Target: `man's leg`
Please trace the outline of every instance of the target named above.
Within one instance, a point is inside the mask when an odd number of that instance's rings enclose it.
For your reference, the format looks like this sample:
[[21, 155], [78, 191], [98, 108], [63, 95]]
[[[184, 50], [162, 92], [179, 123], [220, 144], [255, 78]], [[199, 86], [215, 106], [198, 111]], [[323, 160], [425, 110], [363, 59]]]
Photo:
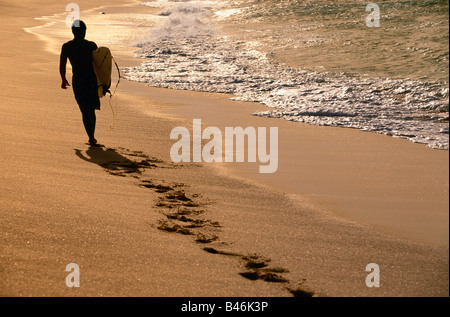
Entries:
[[96, 122], [95, 108], [86, 107], [86, 108], [82, 110], [82, 117], [84, 126], [87, 134], [89, 138], [89, 143], [92, 145], [96, 144], [97, 142], [94, 136], [95, 132]]
[[96, 124], [96, 118], [95, 109], [100, 103], [96, 83], [96, 79], [94, 85], [90, 85], [88, 80], [82, 84], [76, 83], [78, 82], [73, 82], [73, 89], [76, 100], [82, 113], [82, 117], [84, 126], [87, 134], [89, 138], [89, 143], [94, 146], [97, 142], [94, 136]]

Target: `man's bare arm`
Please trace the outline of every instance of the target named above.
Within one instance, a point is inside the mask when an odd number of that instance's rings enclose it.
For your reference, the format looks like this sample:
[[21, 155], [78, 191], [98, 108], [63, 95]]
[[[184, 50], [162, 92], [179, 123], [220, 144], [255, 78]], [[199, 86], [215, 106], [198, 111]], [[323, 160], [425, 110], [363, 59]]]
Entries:
[[67, 89], [67, 86], [71, 86], [70, 85], [66, 78], [66, 71], [67, 57], [62, 50], [60, 57], [60, 73], [62, 82], [61, 84], [61, 88], [63, 89]]

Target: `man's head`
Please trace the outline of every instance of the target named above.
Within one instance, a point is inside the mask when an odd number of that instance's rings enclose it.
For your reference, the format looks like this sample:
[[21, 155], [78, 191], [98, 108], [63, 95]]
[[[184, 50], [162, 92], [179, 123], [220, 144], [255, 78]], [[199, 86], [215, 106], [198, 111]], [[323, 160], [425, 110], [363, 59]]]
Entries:
[[86, 29], [87, 29], [86, 25], [83, 21], [79, 20], [75, 20], [72, 25], [72, 32], [75, 38], [78, 39], [84, 39], [86, 34]]

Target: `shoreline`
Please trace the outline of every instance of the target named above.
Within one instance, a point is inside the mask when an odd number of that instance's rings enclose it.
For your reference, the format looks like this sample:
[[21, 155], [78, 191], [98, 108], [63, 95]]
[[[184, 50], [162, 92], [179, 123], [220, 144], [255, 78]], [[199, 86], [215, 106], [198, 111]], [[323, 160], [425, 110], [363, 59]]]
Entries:
[[[249, 163], [217, 163], [212, 165], [221, 170], [225, 169], [235, 177], [287, 193], [296, 200], [305, 201], [334, 217], [363, 224], [379, 232], [418, 243], [435, 244], [448, 247], [448, 199], [448, 179], [440, 175], [448, 175], [448, 151], [429, 148], [425, 145], [376, 133], [347, 128], [317, 126], [271, 118], [255, 117], [252, 113], [267, 110], [266, 106], [258, 103], [231, 101], [233, 95], [153, 88], [140, 83], [132, 88], [133, 93], [148, 95], [159, 95], [156, 99], [179, 104], [161, 115], [177, 116], [186, 122], [185, 126], [191, 129], [193, 119], [202, 119], [202, 127], [213, 126], [218, 127], [222, 132], [228, 126], [255, 127], [278, 127], [280, 134], [280, 168], [274, 175], [262, 175]], [[325, 162], [310, 167], [310, 162], [316, 159], [319, 156]], [[305, 168], [296, 163], [297, 157], [302, 158], [309, 166]], [[145, 60], [129, 56], [129, 62], [136, 64]], [[320, 147], [333, 149], [332, 153], [320, 154]], [[306, 183], [316, 183], [313, 189], [306, 188]], [[428, 196], [423, 203], [422, 191], [426, 190]], [[359, 191], [354, 198], [346, 192]], [[297, 185], [296, 179], [302, 179], [306, 173], [306, 178]], [[314, 155], [307, 156], [304, 152], [315, 151]], [[387, 186], [386, 190], [379, 186], [383, 181]], [[368, 150], [366, 142], [376, 148]], [[323, 184], [334, 183], [324, 190]], [[322, 173], [324, 163], [330, 166]], [[416, 219], [410, 219], [409, 214], [417, 215]], [[337, 173], [340, 179], [336, 179], [331, 173]], [[304, 146], [293, 149], [292, 144]], [[360, 161], [370, 159], [369, 165]], [[426, 165], [417, 171], [415, 166]], [[338, 158], [337, 166], [333, 166], [335, 158]], [[298, 133], [307, 133], [303, 138]], [[429, 206], [434, 206], [430, 215]], [[375, 167], [377, 171], [366, 171]], [[325, 140], [330, 136], [334, 141]], [[339, 188], [343, 185], [347, 191]], [[360, 187], [366, 187], [362, 192]]]
[[[162, 244], [172, 250], [181, 244], [183, 250], [176, 250], [191, 260], [197, 258], [196, 265], [207, 271], [203, 294], [267, 296], [289, 296], [286, 287], [260, 281], [249, 281], [235, 273], [243, 270], [234, 256], [222, 254], [212, 256], [184, 237], [161, 232], [155, 229], [162, 214], [148, 211], [149, 206], [158, 201], [158, 196], [147, 197], [148, 192], [136, 191], [143, 181], [154, 181], [156, 177], [164, 185], [183, 182], [186, 186], [182, 188], [191, 196], [197, 194], [215, 203], [200, 202], [208, 206], [208, 221], [219, 222], [222, 228], [217, 234], [220, 238], [210, 247], [223, 252], [246, 254], [257, 252], [272, 259], [272, 264], [288, 269], [289, 273], [284, 274], [292, 284], [305, 278], [307, 287], [319, 294], [339, 296], [372, 296], [387, 296], [394, 294], [419, 294], [423, 285], [432, 294], [448, 294], [448, 257], [448, 248], [421, 246], [387, 238], [357, 225], [342, 224], [322, 215], [318, 215], [306, 205], [293, 204], [290, 199], [282, 198], [289, 192], [280, 186], [274, 193], [259, 185], [255, 187], [229, 177], [239, 175], [254, 182], [255, 175], [242, 173], [253, 168], [242, 166], [220, 167], [226, 177], [211, 175], [215, 168], [198, 164], [185, 164], [177, 169], [164, 168], [145, 171], [151, 179], [143, 179], [140, 174], [131, 174], [137, 178], [113, 177], [96, 166], [106, 163], [99, 158], [87, 165], [76, 156], [68, 160], [74, 165], [63, 164], [56, 172], [62, 176], [61, 182], [65, 183], [79, 173], [85, 175], [84, 169], [88, 167], [88, 174], [100, 179], [88, 181], [89, 189], [105, 182], [100, 188], [106, 189], [105, 193], [115, 192], [118, 198], [112, 200], [96, 219], [103, 223], [106, 216], [111, 210], [114, 216], [109, 228], [123, 231], [131, 242], [141, 241], [114, 221], [128, 218], [122, 212], [132, 205], [141, 215], [134, 220], [141, 231], [139, 223], [150, 217], [153, 229], [145, 233], [148, 240], [141, 245], [133, 245], [135, 251], [147, 253], [146, 248], [160, 255], [163, 260], [167, 251], [158, 250]], [[221, 116], [222, 122], [217, 122], [214, 116], [223, 104], [238, 107], [239, 103], [226, 100], [229, 96], [149, 88], [137, 83], [122, 82], [118, 92], [118, 100], [121, 104], [119, 122], [115, 130], [107, 130], [112, 116], [105, 106], [99, 116], [100, 143], [105, 142], [117, 154], [130, 160], [140, 155], [140, 150], [149, 153], [163, 162], [155, 165], [169, 164], [169, 133], [172, 127], [163, 124], [192, 123], [191, 117], [201, 110], [205, 125], [230, 125], [228, 119]], [[157, 271], [165, 276], [158, 283], [155, 294], [169, 294], [173, 296], [180, 294], [196, 294], [199, 288], [194, 285], [184, 291], [176, 291], [170, 287], [171, 283], [186, 285], [202, 273], [192, 271], [193, 263], [185, 262], [168, 270], [162, 264], [145, 276], [151, 279]], [[389, 267], [401, 266], [403, 277], [394, 277], [399, 273], [392, 270], [386, 273], [394, 284], [373, 292], [363, 285], [358, 285], [358, 280], [364, 281], [364, 268], [371, 253]], [[57, 115], [65, 120], [71, 136], [79, 137], [82, 132], [72, 96], [66, 95], [57, 98], [71, 107], [70, 114], [59, 111]], [[425, 277], [419, 278], [422, 286], [407, 290], [400, 287], [402, 278], [415, 278], [420, 273], [413, 268], [408, 269], [407, 260], [418, 262], [418, 267], [426, 272]], [[18, 274], [13, 270], [9, 270], [6, 290], [14, 294], [14, 278]], [[141, 290], [126, 289], [120, 291], [116, 285], [111, 294], [146, 294]], [[58, 142], [52, 147], [67, 160], [67, 148]], [[320, 129], [296, 126], [295, 128], [328, 134], [333, 131], [327, 127]], [[79, 202], [70, 196], [63, 199], [73, 210], [77, 210]], [[16, 284], [16, 293], [20, 286], [34, 294], [36, 290], [36, 283], [26, 287], [23, 283]], [[92, 280], [113, 277], [107, 272], [97, 271]], [[38, 173], [38, 183], [45, 184], [51, 180], [43, 173]], [[108, 240], [103, 243], [85, 247], [97, 253], [99, 245], [108, 248]], [[181, 272], [188, 267], [192, 268], [177, 279], [170, 280], [173, 272]], [[248, 126], [259, 119], [249, 115], [243, 119]], [[358, 234], [365, 233], [364, 241], [351, 243]], [[50, 131], [44, 134], [47, 144], [55, 131]], [[41, 159], [31, 170], [39, 170], [45, 160]], [[70, 181], [76, 187], [68, 192], [80, 193], [81, 187]], [[16, 126], [22, 125], [20, 116], [14, 116]], [[60, 141], [70, 142], [69, 136], [63, 133]], [[47, 126], [31, 125], [32, 130], [41, 130]], [[41, 63], [55, 65], [54, 57]], [[57, 123], [52, 130], [62, 131], [63, 126]], [[124, 198], [128, 193], [133, 199], [133, 205]], [[213, 291], [215, 286], [226, 287], [218, 293]], [[343, 291], [336, 281], [340, 281], [348, 287]], [[17, 246], [17, 242], [7, 246], [8, 252]], [[66, 289], [57, 289], [58, 294], [68, 294]], [[215, 275], [224, 269], [226, 278]], [[404, 256], [404, 262], [396, 263], [398, 256]], [[16, 156], [8, 156], [5, 160], [11, 163]], [[49, 202], [48, 197], [42, 197], [42, 205]], [[244, 196], [232, 202], [226, 197], [238, 197]], [[104, 258], [98, 258], [99, 265], [105, 265]], [[333, 233], [337, 233], [341, 240], [332, 239]], [[348, 266], [353, 261], [360, 265], [352, 268]], [[36, 157], [42, 157], [41, 150], [36, 149]], [[89, 289], [91, 295], [99, 294], [97, 290]], [[83, 146], [77, 146], [82, 153], [87, 154]], [[136, 274], [145, 267], [134, 267]], [[17, 205], [9, 200], [1, 204]], [[260, 206], [261, 199], [265, 199], [265, 206]], [[12, 149], [12, 144], [7, 143], [5, 148]], [[256, 180], [257, 184], [264, 184], [264, 180]], [[278, 125], [291, 125], [296, 123], [280, 123]], [[168, 117], [160, 117], [160, 113], [166, 113]], [[37, 43], [38, 39], [30, 40], [32, 44]], [[145, 108], [150, 104], [156, 109]], [[28, 153], [25, 147], [20, 153]], [[108, 199], [107, 195], [101, 194], [103, 199]], [[168, 264], [176, 259], [170, 257]], [[55, 87], [52, 91], [61, 94]], [[133, 150], [124, 150], [123, 145]], [[347, 245], [348, 251], [340, 248]], [[109, 235], [102, 231], [105, 239]], [[126, 251], [127, 244], [120, 249]], [[77, 222], [85, 223], [80, 217]], [[33, 74], [40, 74], [41, 68]], [[348, 132], [353, 139], [355, 134]], [[15, 167], [9, 173], [16, 172]], [[434, 263], [427, 268], [429, 262]], [[15, 224], [20, 227], [20, 221]], [[331, 263], [326, 263], [327, 257]], [[13, 132], [10, 136], [14, 140]], [[158, 242], [153, 244], [155, 238]]]

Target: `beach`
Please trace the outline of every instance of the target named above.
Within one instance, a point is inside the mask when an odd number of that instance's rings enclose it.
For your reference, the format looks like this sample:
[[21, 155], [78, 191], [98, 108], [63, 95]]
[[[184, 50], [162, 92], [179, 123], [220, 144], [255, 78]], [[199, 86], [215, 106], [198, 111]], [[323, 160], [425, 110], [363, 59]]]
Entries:
[[[251, 115], [268, 109], [260, 103], [230, 100], [229, 94], [149, 87], [142, 83], [122, 79], [110, 107], [108, 97], [102, 98], [102, 110], [97, 113], [97, 138], [104, 147], [89, 147], [81, 121], [81, 116], [71, 90], [62, 91], [58, 71], [59, 53], [64, 37], [71, 38], [70, 29], [38, 35], [37, 27], [64, 16], [65, 4], [32, 0], [25, 5], [9, 1], [1, 2], [3, 22], [0, 31], [5, 44], [0, 49], [0, 60], [4, 68], [0, 78], [2, 90], [0, 96], [2, 165], [1, 182], [2, 238], [0, 295], [5, 296], [87, 296], [212, 297], [367, 296], [448, 296], [448, 212], [449, 150], [438, 150], [408, 140], [356, 129], [322, 126]], [[173, 162], [169, 152], [175, 141], [170, 139], [171, 130], [180, 126], [192, 131], [193, 119], [201, 119], [203, 128], [214, 126], [225, 132], [225, 127], [278, 127], [278, 170], [271, 174], [259, 174], [259, 163], [239, 163]], [[157, 14], [159, 10], [133, 2], [115, 0], [98, 2], [78, 1], [83, 19], [118, 14]], [[113, 42], [115, 37], [100, 32], [106, 28], [100, 22], [87, 30], [87, 38], [110, 47], [119, 67], [135, 67], [142, 61], [132, 55], [138, 49]], [[71, 262], [80, 266], [81, 286], [72, 288], [66, 286], [66, 266]], [[368, 288], [366, 265], [374, 263], [380, 266], [381, 287]], [[54, 16], [49, 20], [34, 18]]]

